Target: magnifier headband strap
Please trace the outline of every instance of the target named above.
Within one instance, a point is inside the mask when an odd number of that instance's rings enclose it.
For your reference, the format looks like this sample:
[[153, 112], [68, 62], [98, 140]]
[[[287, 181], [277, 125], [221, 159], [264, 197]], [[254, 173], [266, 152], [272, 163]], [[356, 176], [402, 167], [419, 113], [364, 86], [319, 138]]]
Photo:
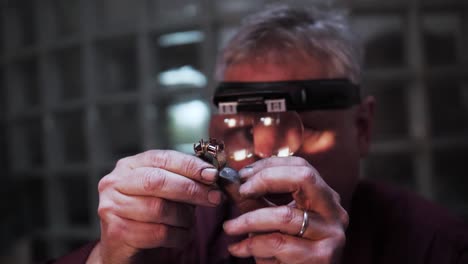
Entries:
[[[220, 103], [229, 102], [235, 102], [240, 107], [255, 104], [259, 105], [262, 101], [276, 99], [285, 99], [287, 110], [304, 111], [310, 110], [333, 109], [344, 109], [361, 102], [360, 87], [347, 79], [314, 79], [312, 80], [276, 81], [272, 82], [221, 82], [216, 89], [213, 99], [213, 103], [218, 107]], [[257, 111], [262, 111], [258, 106]]]

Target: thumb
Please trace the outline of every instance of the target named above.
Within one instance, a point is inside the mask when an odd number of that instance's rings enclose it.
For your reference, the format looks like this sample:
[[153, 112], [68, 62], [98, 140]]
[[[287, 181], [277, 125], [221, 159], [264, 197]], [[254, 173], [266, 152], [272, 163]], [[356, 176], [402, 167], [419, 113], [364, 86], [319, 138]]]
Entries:
[[224, 167], [219, 174], [219, 178], [217, 183], [230, 200], [232, 200], [236, 206], [242, 214], [248, 212], [258, 209], [271, 206], [271, 205], [268, 201], [263, 198], [247, 198], [240, 195], [239, 189], [241, 184], [239, 179], [238, 172], [228, 167]]

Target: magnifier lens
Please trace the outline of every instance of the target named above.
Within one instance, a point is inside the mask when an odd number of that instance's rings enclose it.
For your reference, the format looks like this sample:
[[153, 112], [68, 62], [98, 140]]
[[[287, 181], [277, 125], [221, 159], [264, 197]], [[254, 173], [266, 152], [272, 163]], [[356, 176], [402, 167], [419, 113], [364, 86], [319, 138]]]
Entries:
[[254, 146], [255, 154], [261, 158], [273, 156], [283, 157], [292, 155], [301, 147], [303, 132], [303, 126], [301, 120], [296, 112], [282, 112], [280, 113], [264, 113], [260, 116], [253, 130]]
[[234, 163], [243, 166], [250, 164], [259, 158], [264, 158], [272, 156], [277, 156], [281, 157], [293, 155], [300, 147], [302, 143], [303, 131], [303, 126], [299, 116], [296, 112], [291, 112], [269, 113], [262, 112], [258, 113], [241, 113], [230, 115], [216, 115], [212, 117], [210, 124], [210, 137], [224, 141], [229, 166], [235, 167]]

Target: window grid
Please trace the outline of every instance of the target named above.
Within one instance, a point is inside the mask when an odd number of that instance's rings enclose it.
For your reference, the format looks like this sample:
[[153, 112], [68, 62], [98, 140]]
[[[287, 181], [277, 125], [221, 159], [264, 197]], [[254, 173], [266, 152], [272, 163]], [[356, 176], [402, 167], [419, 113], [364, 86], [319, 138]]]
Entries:
[[[207, 76], [211, 76], [214, 70], [215, 57], [223, 29], [237, 24], [245, 14], [253, 11], [236, 9], [234, 15], [222, 13], [215, 1], [207, 0], [174, 2], [188, 5], [184, 10], [190, 18], [186, 22], [182, 19], [160, 23], [158, 15], [151, 14], [158, 6], [158, 0], [141, 0], [132, 2], [136, 6], [129, 21], [131, 25], [119, 29], [121, 21], [115, 20], [104, 21], [106, 16], [96, 19], [100, 7], [112, 1], [78, 0], [80, 23], [71, 24], [69, 34], [66, 27], [55, 30], [43, 30], [47, 24], [54, 20], [49, 17], [59, 1], [37, 1], [33, 11], [36, 23], [31, 37], [20, 35], [29, 33], [14, 18], [17, 6], [3, 8], [2, 32], [3, 48], [0, 58], [0, 69], [7, 102], [19, 102], [23, 99], [17, 81], [28, 74], [17, 69], [18, 64], [28, 60], [37, 63], [38, 88], [41, 96], [35, 106], [21, 106], [18, 110], [15, 103], [8, 103], [0, 116], [1, 127], [5, 128], [8, 157], [25, 156], [29, 147], [18, 141], [18, 137], [27, 136], [24, 126], [19, 125], [31, 119], [38, 124], [44, 162], [39, 167], [26, 163], [16, 166], [12, 160], [11, 177], [27, 184], [40, 181], [43, 187], [37, 194], [45, 211], [45, 227], [38, 228], [31, 237], [32, 241], [45, 241], [47, 256], [57, 256], [69, 250], [71, 245], [96, 238], [99, 233], [99, 224], [96, 212], [98, 201], [96, 187], [100, 178], [111, 171], [116, 160], [109, 159], [109, 151], [102, 139], [107, 137], [102, 129], [103, 107], [118, 108], [128, 104], [136, 109], [137, 125], [134, 129], [134, 136], [138, 137], [138, 150], [170, 147], [167, 132], [160, 126], [166, 123], [165, 109], [180, 98], [198, 98], [209, 102], [213, 87], [213, 78], [208, 78], [207, 88], [165, 89], [155, 81], [155, 75], [160, 67], [159, 55], [153, 37], [164, 33], [196, 29], [204, 32], [204, 39], [197, 49], [201, 71]], [[467, 74], [468, 52], [462, 48], [457, 49], [459, 61], [454, 64], [433, 67], [427, 63], [424, 47], [423, 17], [428, 13], [451, 12], [460, 18], [457, 47], [468, 47], [468, 4], [463, 1], [415, 1], [408, 4], [402, 1], [393, 1], [386, 4], [362, 0], [350, 2], [355, 17], [370, 15], [378, 17], [384, 15], [397, 16], [405, 26], [402, 30], [403, 64], [372, 67], [365, 75], [364, 84], [398, 81], [402, 87], [402, 102], [396, 102], [407, 108], [407, 134], [397, 138], [382, 138], [372, 144], [370, 160], [364, 163], [364, 177], [371, 177], [383, 169], [377, 165], [397, 160], [401, 168], [394, 173], [408, 173], [408, 179], [386, 175], [387, 179], [408, 188], [412, 188], [431, 199], [441, 201], [439, 188], [434, 170], [436, 159], [435, 151], [468, 150], [468, 140], [466, 135], [436, 137], [431, 133], [430, 96], [427, 85], [436, 76], [443, 80], [452, 78], [461, 85], [462, 89], [468, 89]], [[110, 47], [123, 38], [133, 43], [129, 49], [137, 64], [134, 90], [102, 93], [99, 80], [102, 76], [102, 50]], [[83, 89], [76, 98], [61, 100], [59, 92], [63, 85], [55, 81], [61, 74], [54, 58], [66, 53], [61, 51], [70, 51], [72, 55], [80, 57], [79, 74]], [[78, 132], [85, 140], [85, 158], [76, 162], [65, 162], [63, 146], [57, 139], [64, 136], [63, 123], [59, 117], [68, 113], [77, 113], [82, 116], [77, 127], [83, 128]], [[75, 181], [89, 189], [83, 198], [88, 220], [84, 226], [71, 225], [67, 215], [74, 214], [67, 207], [70, 200], [66, 192], [56, 192]], [[467, 217], [468, 209], [461, 200], [456, 204], [445, 204]], [[19, 44], [7, 39], [17, 29]], [[109, 62], [112, 71], [118, 71], [119, 62]], [[375, 86], [369, 92], [377, 92], [384, 87]], [[468, 200], [460, 194], [456, 199]], [[119, 10], [105, 13], [110, 16]]]

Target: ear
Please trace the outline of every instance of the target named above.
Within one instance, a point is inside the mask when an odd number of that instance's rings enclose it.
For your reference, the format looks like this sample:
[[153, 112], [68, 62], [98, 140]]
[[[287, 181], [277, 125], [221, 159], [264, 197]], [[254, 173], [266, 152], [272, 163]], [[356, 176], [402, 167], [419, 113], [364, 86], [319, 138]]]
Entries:
[[368, 96], [363, 99], [361, 103], [357, 108], [356, 122], [357, 134], [357, 139], [360, 155], [362, 158], [368, 154], [370, 147], [373, 128], [374, 115], [375, 107], [375, 98], [372, 96]]

